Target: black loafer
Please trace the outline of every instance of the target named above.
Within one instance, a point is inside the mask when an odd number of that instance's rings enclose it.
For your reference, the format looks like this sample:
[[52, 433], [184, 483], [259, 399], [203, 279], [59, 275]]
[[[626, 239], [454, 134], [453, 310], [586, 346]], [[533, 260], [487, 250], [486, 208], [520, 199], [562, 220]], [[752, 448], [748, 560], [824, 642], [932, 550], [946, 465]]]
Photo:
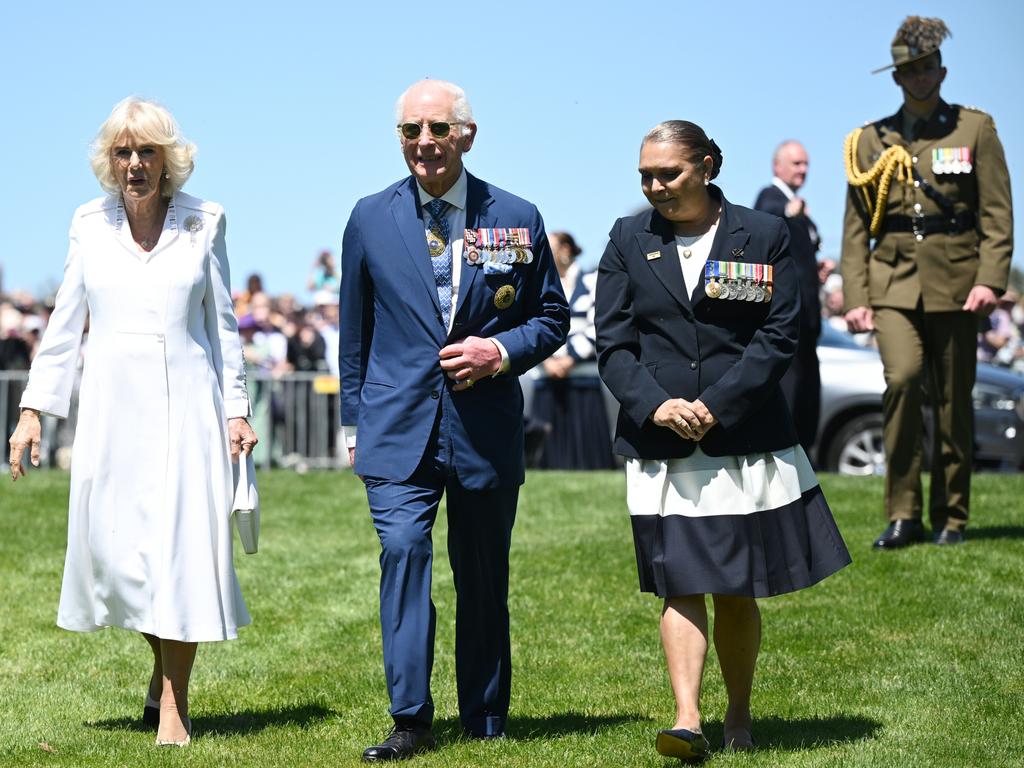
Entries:
[[147, 695], [142, 718], [143, 725], [158, 729], [160, 720], [159, 701], [151, 698]]
[[950, 545], [959, 545], [964, 543], [964, 536], [962, 531], [947, 528], [939, 532], [934, 539], [934, 543], [941, 546]]
[[708, 741], [701, 732], [695, 732], [684, 729], [660, 730], [656, 739], [656, 751], [663, 756], [678, 758], [685, 761], [699, 761], [707, 757], [709, 749]]
[[396, 724], [385, 740], [380, 744], [371, 746], [365, 749], [362, 755], [363, 762], [379, 762], [403, 760], [420, 753], [434, 749], [436, 745], [434, 737], [430, 728], [426, 726], [400, 726]]
[[924, 541], [924, 529], [921, 520], [896, 520], [890, 524], [886, 530], [875, 540], [873, 547], [877, 549], [898, 549], [916, 543]]

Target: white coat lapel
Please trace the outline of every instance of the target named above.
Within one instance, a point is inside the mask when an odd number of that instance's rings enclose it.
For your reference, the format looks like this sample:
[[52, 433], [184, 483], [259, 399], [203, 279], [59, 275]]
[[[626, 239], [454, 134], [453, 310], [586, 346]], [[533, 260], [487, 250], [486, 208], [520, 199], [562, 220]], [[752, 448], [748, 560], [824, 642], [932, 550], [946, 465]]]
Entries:
[[122, 202], [119, 198], [114, 213], [114, 235], [116, 240], [137, 259], [144, 263], [148, 263], [160, 252], [169, 246], [177, 239], [179, 232], [177, 217], [177, 207], [173, 198], [169, 203], [162, 230], [157, 245], [151, 250], [147, 252], [139, 248], [133, 237]]

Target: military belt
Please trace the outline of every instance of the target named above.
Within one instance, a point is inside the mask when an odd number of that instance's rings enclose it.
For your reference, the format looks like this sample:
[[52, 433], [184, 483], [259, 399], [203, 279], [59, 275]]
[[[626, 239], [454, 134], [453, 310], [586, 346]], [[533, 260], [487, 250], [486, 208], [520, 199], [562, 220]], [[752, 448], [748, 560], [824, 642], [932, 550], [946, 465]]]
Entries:
[[892, 215], [887, 217], [883, 223], [883, 232], [911, 232], [920, 237], [935, 234], [959, 235], [976, 227], [977, 217], [973, 211], [962, 211], [949, 216], [940, 214], [911, 216], [901, 215]]

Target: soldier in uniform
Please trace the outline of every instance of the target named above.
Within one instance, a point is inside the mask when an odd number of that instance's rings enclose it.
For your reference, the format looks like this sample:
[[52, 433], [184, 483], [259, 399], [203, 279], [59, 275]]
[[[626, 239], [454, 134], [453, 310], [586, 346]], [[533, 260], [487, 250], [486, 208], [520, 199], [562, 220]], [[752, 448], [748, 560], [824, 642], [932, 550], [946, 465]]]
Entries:
[[975, 381], [977, 319], [990, 313], [1006, 287], [1012, 252], [1012, 210], [1010, 184], [1004, 153], [991, 116], [977, 109], [946, 103], [939, 95], [946, 72], [938, 46], [951, 33], [940, 19], [911, 16], [903, 22], [892, 44], [892, 57], [893, 79], [903, 93], [903, 106], [894, 114], [849, 134], [845, 147], [848, 188], [841, 266], [845, 292], [845, 318], [851, 332], [875, 331], [885, 370], [884, 437], [887, 460], [885, 495], [889, 525], [873, 545], [886, 550], [924, 540], [921, 481], [924, 387], [934, 417], [930, 521], [935, 544], [961, 544], [968, 517], [973, 445], [972, 389]]

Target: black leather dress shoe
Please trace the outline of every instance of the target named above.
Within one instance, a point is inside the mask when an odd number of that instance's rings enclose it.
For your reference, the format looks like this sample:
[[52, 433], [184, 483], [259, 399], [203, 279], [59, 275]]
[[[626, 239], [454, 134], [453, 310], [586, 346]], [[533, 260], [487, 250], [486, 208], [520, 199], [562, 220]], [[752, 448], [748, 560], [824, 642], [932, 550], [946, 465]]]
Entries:
[[941, 531], [934, 539], [935, 545], [958, 545], [964, 543], [964, 536], [962, 532], [958, 530], [946, 528]]
[[924, 529], [921, 520], [896, 520], [890, 524], [886, 530], [875, 540], [873, 547], [880, 549], [895, 549], [905, 547], [911, 544], [924, 541]]
[[708, 741], [701, 732], [695, 732], [684, 729], [658, 731], [656, 742], [656, 750], [659, 754], [669, 757], [674, 757], [684, 761], [695, 762], [702, 760], [708, 755], [709, 747]]
[[401, 726], [396, 724], [385, 740], [380, 744], [371, 746], [364, 750], [362, 758], [366, 762], [378, 762], [404, 760], [417, 754], [434, 749], [436, 745], [434, 737], [430, 728], [425, 726]]
[[486, 734], [474, 733], [470, 731], [464, 731], [465, 738], [483, 741], [496, 740], [501, 740], [506, 738], [505, 732], [503, 731], [491, 734]]

